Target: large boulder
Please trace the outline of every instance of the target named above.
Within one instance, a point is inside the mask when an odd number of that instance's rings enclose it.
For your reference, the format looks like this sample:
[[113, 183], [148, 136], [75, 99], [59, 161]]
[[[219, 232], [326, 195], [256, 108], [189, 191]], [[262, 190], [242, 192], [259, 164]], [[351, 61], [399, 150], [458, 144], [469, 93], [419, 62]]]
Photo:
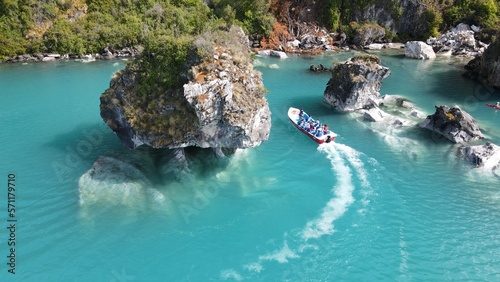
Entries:
[[371, 108], [380, 96], [380, 90], [383, 79], [390, 75], [390, 70], [386, 67], [380, 65], [380, 60], [377, 56], [371, 55], [358, 55], [344, 62], [336, 64], [332, 70], [332, 78], [330, 79], [324, 92], [324, 98], [325, 102], [333, 106], [340, 111], [352, 111], [365, 108]]
[[431, 46], [421, 41], [408, 41], [405, 46], [405, 56], [410, 58], [425, 59], [433, 59], [437, 56]]
[[[229, 32], [211, 33], [204, 34], [192, 42], [186, 49], [190, 50], [185, 62], [179, 62], [166, 60], [170, 52], [159, 49], [154, 53], [144, 52], [142, 56], [123, 70], [114, 75], [107, 90], [101, 96], [101, 116], [106, 123], [118, 136], [128, 148], [135, 148], [143, 144], [156, 148], [177, 148], [190, 146], [231, 149], [253, 147], [268, 139], [271, 125], [271, 115], [265, 95], [265, 90], [260, 73], [253, 69], [247, 38], [240, 28], [232, 28]], [[165, 66], [158, 66], [156, 62], [166, 62], [168, 67], [177, 69], [165, 69]], [[155, 58], [159, 52], [164, 52], [160, 58]], [[179, 46], [171, 52], [179, 52]]]
[[500, 170], [500, 147], [491, 143], [487, 143], [483, 145], [473, 146], [465, 146], [458, 149], [458, 156], [464, 158], [466, 162], [477, 167], [490, 168], [496, 170]]
[[429, 115], [419, 126], [430, 130], [440, 134], [455, 143], [464, 143], [484, 138], [475, 119], [457, 106], [450, 108], [446, 106], [436, 106], [436, 111], [433, 115]]

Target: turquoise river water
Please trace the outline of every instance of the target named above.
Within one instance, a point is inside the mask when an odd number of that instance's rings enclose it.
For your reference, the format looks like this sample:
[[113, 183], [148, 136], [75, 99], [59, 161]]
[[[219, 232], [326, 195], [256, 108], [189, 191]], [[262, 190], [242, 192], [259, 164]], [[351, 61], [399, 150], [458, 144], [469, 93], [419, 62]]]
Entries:
[[[272, 116], [272, 127], [269, 140], [254, 148], [238, 151], [228, 159], [217, 159], [205, 150], [187, 150], [188, 168], [182, 168], [164, 151], [128, 151], [106, 126], [99, 115], [99, 96], [108, 86], [112, 73], [124, 67], [124, 61], [70, 62], [0, 65], [0, 157], [0, 281], [435, 281], [458, 280], [500, 281], [500, 177], [490, 169], [474, 168], [464, 163], [455, 153], [459, 146], [413, 126], [403, 128], [366, 122], [356, 113], [338, 113], [323, 103], [323, 93], [330, 75], [309, 73], [310, 64], [328, 65], [351, 57], [353, 52], [311, 57], [291, 57], [285, 60], [258, 57], [254, 66], [262, 72]], [[381, 93], [405, 96], [426, 115], [434, 113], [434, 105], [459, 106], [476, 118], [487, 138], [474, 144], [500, 143], [500, 112], [483, 105], [500, 100], [498, 92], [462, 77], [461, 60], [442, 58], [426, 61], [407, 59], [399, 53], [379, 52], [383, 64], [393, 73], [383, 81]], [[293, 127], [286, 115], [289, 106], [300, 107], [330, 126], [338, 135], [336, 143], [319, 146]], [[155, 155], [155, 165], [142, 167], [144, 173], [134, 178], [126, 165], [108, 173], [100, 182], [91, 184], [83, 176], [100, 156], [111, 153], [124, 160], [140, 160], [146, 155]]]

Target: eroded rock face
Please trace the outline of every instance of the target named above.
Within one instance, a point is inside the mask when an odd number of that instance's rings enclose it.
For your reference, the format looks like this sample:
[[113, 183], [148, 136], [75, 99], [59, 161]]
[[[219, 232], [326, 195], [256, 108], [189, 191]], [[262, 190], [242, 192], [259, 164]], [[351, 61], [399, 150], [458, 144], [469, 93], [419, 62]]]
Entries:
[[448, 108], [447, 106], [436, 106], [436, 111], [433, 115], [429, 115], [419, 126], [433, 131], [442, 135], [454, 143], [464, 143], [484, 138], [475, 119], [467, 113], [456, 106], [452, 108]]
[[327, 84], [324, 94], [324, 101], [332, 105], [339, 111], [352, 111], [360, 109], [373, 107], [374, 103], [380, 96], [379, 90], [383, 79], [390, 75], [390, 70], [386, 67], [380, 66], [380, 60], [377, 56], [371, 55], [359, 55], [341, 63], [336, 64], [332, 70], [332, 77]]
[[[233, 149], [253, 147], [268, 139], [271, 125], [271, 115], [265, 95], [266, 91], [263, 85], [261, 74], [253, 69], [247, 39], [241, 28], [233, 28], [226, 34], [209, 34], [194, 41], [191, 50], [203, 50], [205, 57], [196, 57], [200, 52], [193, 52], [194, 56], [188, 57], [185, 68], [179, 73], [179, 77], [186, 78], [187, 83], [177, 88], [164, 89], [160, 87], [144, 94], [138, 87], [148, 76], [143, 73], [150, 71], [141, 69], [135, 65], [129, 65], [126, 69], [115, 74], [111, 81], [110, 86], [101, 96], [101, 117], [128, 148], [135, 148], [144, 144], [156, 148], [178, 148], [190, 146]], [[165, 72], [173, 71], [166, 68]]]

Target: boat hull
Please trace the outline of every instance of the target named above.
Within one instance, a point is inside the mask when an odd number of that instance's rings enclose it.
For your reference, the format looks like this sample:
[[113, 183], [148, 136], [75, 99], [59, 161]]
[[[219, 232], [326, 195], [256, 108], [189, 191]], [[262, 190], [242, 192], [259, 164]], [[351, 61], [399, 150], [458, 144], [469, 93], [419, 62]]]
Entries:
[[500, 110], [500, 106], [497, 106], [493, 104], [486, 104], [486, 106], [499, 110]]
[[[294, 125], [297, 129], [319, 144], [322, 144], [326, 142], [331, 142], [335, 140], [336, 134], [328, 129], [328, 133], [320, 137], [317, 137], [313, 135], [299, 125], [298, 126], [299, 114], [300, 110], [296, 108], [290, 107], [288, 111], [288, 116], [290, 120]], [[328, 137], [329, 135], [330, 137], [330, 141], [327, 141]]]

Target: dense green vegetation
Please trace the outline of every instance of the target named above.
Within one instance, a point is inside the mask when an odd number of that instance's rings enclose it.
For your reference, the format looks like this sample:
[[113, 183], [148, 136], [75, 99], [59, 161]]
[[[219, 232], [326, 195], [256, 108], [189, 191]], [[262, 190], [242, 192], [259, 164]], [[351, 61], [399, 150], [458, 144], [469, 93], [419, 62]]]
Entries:
[[271, 30], [273, 18], [268, 11], [269, 0], [253, 1], [249, 0], [235, 1], [210, 1], [210, 7], [202, 0], [175, 0], [167, 1], [145, 0], [37, 0], [1, 0], [0, 5], [0, 58], [24, 53], [53, 52], [82, 54], [97, 52], [107, 46], [115, 48], [129, 47], [138, 44], [144, 44], [151, 39], [168, 36], [196, 35], [207, 29], [222, 25], [239, 24], [249, 33], [264, 34]]
[[[0, 58], [25, 53], [52, 52], [81, 54], [88, 53], [95, 53], [107, 46], [114, 48], [130, 47], [139, 44], [144, 45], [150, 39], [154, 39], [164, 36], [198, 35], [204, 30], [236, 24], [242, 27], [247, 34], [269, 35], [276, 17], [271, 12], [284, 14], [279, 8], [287, 7], [288, 13], [297, 7], [317, 7], [313, 19], [330, 30], [339, 30], [348, 31], [354, 16], [374, 4], [382, 6], [397, 23], [402, 15], [401, 0], [331, 0], [315, 1], [311, 0], [299, 1], [271, 0], [173, 0], [167, 1], [147, 0], [3, 0], [0, 3]], [[462, 22], [481, 26], [491, 30], [499, 29], [499, 0], [418, 0], [427, 8], [423, 19], [428, 22], [428, 32], [422, 37], [439, 34], [438, 32]]]
[[462, 22], [473, 24], [487, 28], [493, 28], [499, 23], [499, 1], [495, 0], [454, 0], [454, 5], [444, 10], [443, 14], [445, 23], [452, 25]]

